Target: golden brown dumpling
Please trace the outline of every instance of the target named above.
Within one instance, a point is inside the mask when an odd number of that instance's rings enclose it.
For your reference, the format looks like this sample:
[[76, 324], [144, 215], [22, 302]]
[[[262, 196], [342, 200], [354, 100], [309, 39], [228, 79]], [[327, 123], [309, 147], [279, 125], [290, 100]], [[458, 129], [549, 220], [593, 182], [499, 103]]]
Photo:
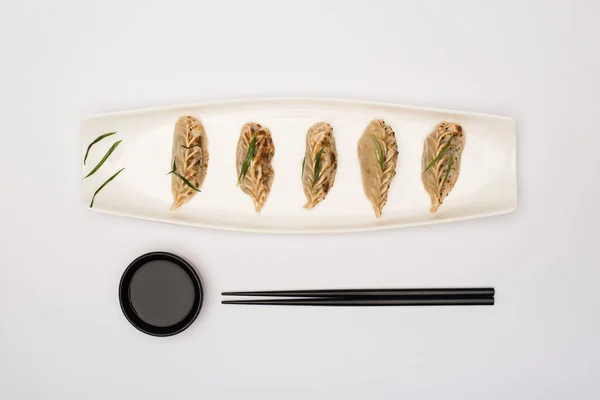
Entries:
[[387, 201], [388, 194], [392, 180], [396, 173], [396, 166], [398, 155], [397, 145], [395, 134], [389, 125], [382, 120], [373, 120], [366, 128], [358, 143], [358, 155], [362, 176], [363, 187], [366, 195], [372, 203], [376, 217], [379, 218]]
[[242, 191], [250, 196], [254, 203], [256, 212], [260, 211], [264, 205], [269, 195], [274, 178], [275, 173], [271, 163], [275, 153], [274, 143], [269, 129], [256, 123], [247, 123], [242, 127], [237, 147], [236, 158], [236, 163], [238, 178], [238, 184]]
[[305, 157], [302, 166], [302, 179], [304, 191], [307, 201], [303, 208], [312, 208], [325, 199], [335, 181], [337, 166], [337, 153], [334, 135], [332, 126], [325, 122], [319, 122], [310, 127], [306, 136], [306, 144]]
[[432, 213], [436, 212], [455, 185], [458, 179], [460, 170], [461, 157], [465, 144], [465, 138], [461, 125], [448, 122], [443, 122], [438, 124], [432, 133], [425, 139], [422, 160], [422, 181], [425, 189], [431, 198], [431, 206], [430, 210]]
[[208, 144], [206, 134], [203, 126], [198, 119], [190, 116], [183, 116], [178, 119], [175, 126], [173, 140], [171, 166], [173, 203], [170, 210], [177, 209], [189, 201], [198, 192], [204, 181], [207, 171], [209, 156], [207, 148]]

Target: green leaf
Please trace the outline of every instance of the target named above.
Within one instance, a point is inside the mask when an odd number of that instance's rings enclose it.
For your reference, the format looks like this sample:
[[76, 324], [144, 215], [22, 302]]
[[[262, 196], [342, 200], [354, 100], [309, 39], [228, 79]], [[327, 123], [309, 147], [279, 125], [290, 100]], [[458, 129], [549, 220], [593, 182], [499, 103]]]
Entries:
[[174, 158], [173, 163], [172, 170], [168, 173], [166, 174], [169, 175], [174, 172], [176, 171], [176, 165], [175, 160]]
[[382, 147], [375, 135], [372, 135], [373, 140], [376, 146], [377, 156], [380, 168], [383, 171], [384, 156]]
[[303, 159], [302, 164], [302, 172], [301, 179], [303, 179], [303, 174], [305, 166], [306, 155]]
[[443, 180], [441, 187], [443, 192], [443, 188], [449, 176], [450, 171], [453, 163], [454, 158], [454, 154], [453, 153], [450, 157], [448, 164], [447, 171], [445, 175], [444, 182]]
[[437, 157], [435, 157], [423, 172], [424, 175], [435, 163], [441, 159], [441, 158], [445, 153], [448, 149], [451, 143], [451, 138], [446, 144], [440, 153], [439, 153]]
[[190, 182], [184, 177], [177, 172], [178, 171], [172, 170], [171, 173], [180, 178], [186, 185], [192, 189], [197, 192], [201, 192], [202, 191], [197, 188]]
[[312, 185], [314, 186], [316, 182], [317, 182], [320, 175], [322, 166], [321, 165], [321, 157], [324, 150], [323, 146], [316, 155], [315, 164], [313, 175], [313, 181]]
[[118, 140], [120, 141], [115, 142], [107, 152], [102, 159], [94, 168], [90, 173], [83, 178], [84, 179], [85, 179], [94, 174], [104, 163], [118, 146], [122, 141], [123, 140]]
[[256, 141], [257, 135], [260, 130], [259, 128], [252, 137], [248, 147], [248, 151], [240, 172], [236, 186], [238, 186], [242, 179], [246, 174], [248, 170], [252, 160], [254, 158], [255, 154]]
[[92, 199], [89, 207], [92, 208], [93, 206], [96, 195], [110, 182], [120, 174], [125, 168], [123, 168], [117, 172], [105, 181], [95, 192]]
[[167, 175], [173, 174], [179, 178], [189, 187], [197, 192], [201, 192], [202, 191], [197, 188], [183, 176], [179, 174], [176, 170], [176, 164], [174, 159], [172, 169]]
[[94, 140], [88, 147], [85, 154], [84, 159], [84, 165], [86, 165], [86, 162], [89, 152], [93, 145], [97, 143], [103, 139], [112, 135], [116, 134], [116, 130], [115, 132], [111, 132], [101, 135]]

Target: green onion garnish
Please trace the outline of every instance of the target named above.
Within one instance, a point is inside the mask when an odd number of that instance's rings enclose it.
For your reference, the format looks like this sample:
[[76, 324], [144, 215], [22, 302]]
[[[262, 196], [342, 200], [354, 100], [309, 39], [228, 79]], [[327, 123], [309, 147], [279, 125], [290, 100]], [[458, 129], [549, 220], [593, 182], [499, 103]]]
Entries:
[[85, 154], [84, 159], [84, 165], [86, 165], [86, 162], [89, 152], [93, 145], [97, 143], [103, 139], [112, 135], [116, 134], [116, 130], [115, 132], [111, 132], [101, 135], [94, 140], [88, 147]]
[[303, 174], [305, 166], [305, 162], [306, 156], [303, 158], [302, 165], [302, 172], [301, 179], [303, 179]]
[[441, 158], [445, 153], [448, 149], [450, 145], [451, 141], [451, 139], [450, 139], [439, 154], [437, 155], [439, 156], [435, 157], [423, 172], [424, 175], [435, 163], [441, 159]]
[[107, 152], [101, 160], [88, 175], [87, 175], [82, 179], [85, 179], [94, 174], [104, 163], [121, 142], [123, 140], [118, 140], [120, 141], [115, 142]]
[[376, 146], [377, 156], [380, 168], [383, 172], [383, 167], [384, 159], [383, 150], [378, 140], [375, 136], [376, 135], [372, 135], [373, 140]]
[[314, 186], [318, 179], [321, 172], [321, 167], [322, 169], [321, 162], [321, 156], [324, 150], [323, 146], [319, 151], [316, 156], [313, 177], [313, 181], [312, 185]]
[[92, 199], [89, 207], [92, 208], [93, 206], [96, 195], [110, 182], [126, 168], [123, 168], [117, 172], [105, 181], [95, 192]]
[[255, 154], [256, 141], [257, 135], [260, 130], [257, 130], [252, 137], [248, 147], [248, 151], [240, 172], [236, 186], [238, 186], [242, 179], [246, 174], [248, 170], [252, 160], [254, 158]]
[[202, 191], [197, 188], [183, 176], [176, 171], [176, 166], [175, 161], [174, 159], [172, 170], [166, 175], [173, 174], [182, 180], [186, 185], [192, 189], [197, 192], [201, 192]]

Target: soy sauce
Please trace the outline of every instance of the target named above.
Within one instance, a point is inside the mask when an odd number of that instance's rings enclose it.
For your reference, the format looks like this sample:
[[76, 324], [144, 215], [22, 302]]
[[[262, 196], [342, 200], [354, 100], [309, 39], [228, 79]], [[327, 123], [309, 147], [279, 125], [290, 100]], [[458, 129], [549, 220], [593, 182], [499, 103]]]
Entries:
[[182, 321], [192, 308], [195, 296], [194, 286], [191, 278], [182, 268], [172, 262], [164, 260], [155, 260], [147, 263], [134, 274], [130, 286], [130, 301], [135, 311], [143, 321], [153, 326], [162, 327], [172, 326]]
[[143, 332], [157, 336], [169, 336], [183, 331], [194, 321], [200, 310], [203, 296], [201, 283], [198, 275], [194, 269], [188, 262], [177, 256], [170, 253], [157, 252], [146, 254], [138, 258], [129, 265], [122, 277], [119, 290], [119, 297], [122, 310], [126, 317], [135, 327]]

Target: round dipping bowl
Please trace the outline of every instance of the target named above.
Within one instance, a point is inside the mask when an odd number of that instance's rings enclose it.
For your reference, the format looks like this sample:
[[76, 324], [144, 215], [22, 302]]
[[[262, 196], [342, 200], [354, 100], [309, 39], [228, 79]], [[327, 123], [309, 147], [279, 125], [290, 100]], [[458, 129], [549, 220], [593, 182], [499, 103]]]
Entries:
[[130, 323], [139, 330], [147, 334], [161, 337], [174, 335], [183, 331], [193, 323], [201, 309], [203, 298], [203, 291], [200, 278], [193, 266], [177, 255], [165, 252], [151, 252], [143, 255], [134, 260], [126, 269], [121, 279], [119, 287], [119, 300], [122, 311]]

